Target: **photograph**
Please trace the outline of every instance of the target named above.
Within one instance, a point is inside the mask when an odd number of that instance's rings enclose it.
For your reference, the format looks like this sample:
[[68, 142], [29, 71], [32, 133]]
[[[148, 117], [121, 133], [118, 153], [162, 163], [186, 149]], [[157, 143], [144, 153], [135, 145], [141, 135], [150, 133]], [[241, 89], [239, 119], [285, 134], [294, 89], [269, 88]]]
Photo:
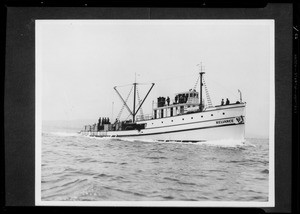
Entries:
[[35, 205], [40, 206], [152, 206], [197, 207], [275, 207], [274, 165], [275, 91], [275, 36], [273, 19], [134, 19], [35, 19]]

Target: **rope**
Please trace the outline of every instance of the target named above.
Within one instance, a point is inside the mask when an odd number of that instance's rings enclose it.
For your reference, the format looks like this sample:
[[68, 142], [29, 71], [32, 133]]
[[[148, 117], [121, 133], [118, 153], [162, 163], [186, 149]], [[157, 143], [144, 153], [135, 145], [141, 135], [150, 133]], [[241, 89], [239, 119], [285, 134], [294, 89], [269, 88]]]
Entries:
[[130, 91], [128, 95], [127, 96], [126, 101], [125, 99], [125, 103], [123, 103], [123, 105], [117, 117], [118, 121], [119, 120], [123, 110], [125, 108], [125, 104], [128, 100], [133, 88], [133, 86], [132, 86]]
[[209, 93], [206, 82], [205, 81], [203, 77], [203, 84], [205, 89], [207, 101], [208, 103], [208, 107], [213, 107], [211, 99]]
[[194, 86], [193, 90], [196, 90], [196, 88], [198, 84], [200, 77], [199, 75]]
[[151, 80], [151, 82], [138, 83], [140, 84], [138, 85], [145, 85], [150, 84], [154, 82], [158, 82], [167, 81], [174, 79], [179, 79], [191, 77], [196, 76], [193, 74], [189, 74], [191, 75], [186, 75], [176, 76], [169, 78], [155, 79]]
[[225, 86], [219, 82], [215, 81], [212, 79], [209, 80], [211, 81], [209, 82], [214, 83], [215, 86], [213, 87], [217, 87], [223, 90], [224, 90], [230, 94], [230, 95], [235, 96], [236, 96], [236, 93], [233, 92], [233, 90], [229, 90], [228, 87]]
[[[137, 96], [139, 102], [138, 106], [141, 104], [141, 100], [139, 95], [138, 86], [137, 88], [136, 86]], [[141, 118], [143, 118], [143, 114], [144, 116], [143, 111], [141, 106], [140, 111]]]
[[131, 116], [133, 115], [129, 114], [125, 120], [126, 120]]

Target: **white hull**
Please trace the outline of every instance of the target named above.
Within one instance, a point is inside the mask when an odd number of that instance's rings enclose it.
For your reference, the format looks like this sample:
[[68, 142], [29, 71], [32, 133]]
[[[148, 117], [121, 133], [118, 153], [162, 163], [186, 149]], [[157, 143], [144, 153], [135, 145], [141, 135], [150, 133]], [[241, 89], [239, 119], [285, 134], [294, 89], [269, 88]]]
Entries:
[[226, 139], [244, 141], [245, 133], [245, 103], [241, 104], [235, 104], [233, 105], [216, 107], [211, 109], [207, 109], [206, 111], [169, 117], [137, 122], [146, 124], [146, 128], [139, 131], [135, 130], [91, 132], [82, 132], [83, 135], [98, 137], [112, 137], [138, 139], [142, 140], [145, 139], [168, 141], [201, 141], [222, 140]]

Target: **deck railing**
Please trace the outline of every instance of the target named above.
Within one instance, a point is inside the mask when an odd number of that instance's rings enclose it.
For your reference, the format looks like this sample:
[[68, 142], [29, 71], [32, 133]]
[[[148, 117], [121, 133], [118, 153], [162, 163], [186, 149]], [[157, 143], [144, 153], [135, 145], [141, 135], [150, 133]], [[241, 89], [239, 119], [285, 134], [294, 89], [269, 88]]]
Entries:
[[143, 115], [137, 115], [136, 117], [136, 121], [140, 121], [149, 120], [153, 119], [153, 115], [151, 114], [145, 114]]

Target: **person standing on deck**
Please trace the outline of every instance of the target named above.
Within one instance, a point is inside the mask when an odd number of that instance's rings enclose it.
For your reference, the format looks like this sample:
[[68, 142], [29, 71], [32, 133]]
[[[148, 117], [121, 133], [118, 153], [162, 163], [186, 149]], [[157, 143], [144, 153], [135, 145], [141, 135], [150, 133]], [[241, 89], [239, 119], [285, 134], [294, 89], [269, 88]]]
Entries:
[[229, 99], [227, 97], [226, 101], [226, 105], [229, 105], [230, 103]]
[[167, 98], [167, 103], [168, 107], [170, 103], [170, 98], [168, 96]]
[[178, 99], [178, 95], [176, 95], [175, 98], [175, 103], [177, 103]]
[[101, 116], [98, 120], [97, 129], [97, 131], [100, 131], [101, 127], [100, 129], [101, 125]]

